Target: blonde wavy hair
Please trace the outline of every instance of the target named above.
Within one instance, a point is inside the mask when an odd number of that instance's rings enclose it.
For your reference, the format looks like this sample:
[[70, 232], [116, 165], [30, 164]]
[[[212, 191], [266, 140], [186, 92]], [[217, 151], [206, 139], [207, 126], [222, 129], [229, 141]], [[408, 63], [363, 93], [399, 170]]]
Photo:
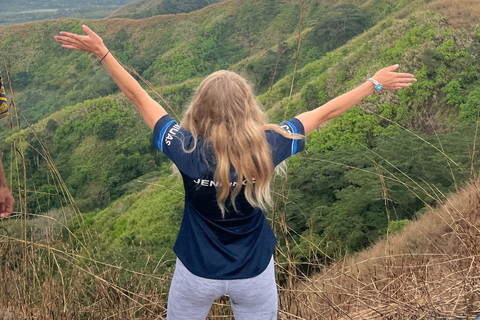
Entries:
[[[200, 136], [212, 145], [215, 153], [216, 165], [214, 180], [220, 182], [217, 188], [217, 204], [225, 216], [225, 203], [229, 195], [232, 206], [236, 211], [235, 200], [243, 187], [246, 199], [253, 207], [266, 210], [266, 204], [271, 205], [272, 201], [270, 186], [273, 170], [273, 165], [270, 148], [266, 140], [265, 130], [273, 130], [285, 136], [293, 139], [297, 138], [285, 132], [277, 125], [267, 124], [267, 119], [265, 114], [260, 108], [250, 86], [245, 79], [233, 72], [222, 70], [212, 74], [205, 79], [197, 89], [193, 97], [192, 102], [185, 113], [181, 123], [182, 127], [191, 132], [195, 141]], [[232, 190], [230, 183], [230, 170], [232, 165], [234, 169], [238, 182]], [[190, 152], [196, 148], [196, 142], [194, 148]]]

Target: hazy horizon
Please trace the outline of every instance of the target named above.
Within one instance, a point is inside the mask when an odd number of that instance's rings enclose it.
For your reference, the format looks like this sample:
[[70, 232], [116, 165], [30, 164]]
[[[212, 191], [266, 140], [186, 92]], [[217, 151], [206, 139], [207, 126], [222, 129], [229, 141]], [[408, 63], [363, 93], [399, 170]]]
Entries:
[[107, 17], [113, 11], [129, 3], [137, 1], [138, 0], [18, 0], [14, 2], [5, 0], [0, 0], [0, 7], [3, 9], [0, 13], [0, 25], [20, 24], [32, 21], [37, 21], [67, 17], [94, 19], [99, 19]]

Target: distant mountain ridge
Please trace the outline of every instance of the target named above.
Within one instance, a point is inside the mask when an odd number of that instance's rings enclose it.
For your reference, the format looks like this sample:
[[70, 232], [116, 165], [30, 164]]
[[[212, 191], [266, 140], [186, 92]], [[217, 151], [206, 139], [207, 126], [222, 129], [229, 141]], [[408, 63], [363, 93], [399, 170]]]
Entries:
[[88, 19], [101, 19], [106, 17], [115, 10], [120, 8], [125, 5], [135, 0], [85, 0], [71, 1], [43, 0], [29, 1], [25, 0], [9, 1], [0, 0], [0, 25], [8, 25], [25, 23], [35, 21], [56, 19], [64, 17], [68, 17]]
[[141, 0], [136, 2], [130, 3], [116, 10], [108, 16], [111, 18], [120, 18], [141, 19], [151, 17], [157, 15], [162, 15], [182, 13], [187, 13], [199, 10], [209, 5], [224, 1], [225, 0]]

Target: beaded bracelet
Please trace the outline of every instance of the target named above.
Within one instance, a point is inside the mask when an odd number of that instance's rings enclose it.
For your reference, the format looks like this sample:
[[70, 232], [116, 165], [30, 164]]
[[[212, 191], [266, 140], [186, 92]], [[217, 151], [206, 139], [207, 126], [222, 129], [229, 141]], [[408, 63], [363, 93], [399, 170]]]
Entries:
[[383, 85], [378, 83], [379, 82], [373, 79], [374, 78], [369, 78], [368, 81], [372, 82], [374, 85], [376, 90], [379, 91], [383, 89]]

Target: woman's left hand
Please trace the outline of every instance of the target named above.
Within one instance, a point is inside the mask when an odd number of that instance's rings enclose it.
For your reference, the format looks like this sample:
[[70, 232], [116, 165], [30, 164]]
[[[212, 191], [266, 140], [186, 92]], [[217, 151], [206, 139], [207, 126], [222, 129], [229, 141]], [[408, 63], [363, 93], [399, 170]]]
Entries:
[[62, 43], [62, 47], [69, 49], [75, 50], [79, 50], [95, 54], [98, 58], [102, 58], [108, 51], [108, 50], [103, 43], [103, 40], [94, 32], [90, 28], [85, 25], [81, 25], [83, 30], [87, 35], [86, 36], [80, 35], [75, 34], [67, 32], [60, 32], [61, 36], [56, 36], [54, 37], [57, 42]]
[[383, 89], [390, 90], [399, 90], [403, 88], [411, 86], [413, 82], [417, 81], [412, 74], [402, 73], [398, 73], [394, 72], [400, 65], [394, 65], [383, 69], [376, 73], [372, 78], [382, 85]]

